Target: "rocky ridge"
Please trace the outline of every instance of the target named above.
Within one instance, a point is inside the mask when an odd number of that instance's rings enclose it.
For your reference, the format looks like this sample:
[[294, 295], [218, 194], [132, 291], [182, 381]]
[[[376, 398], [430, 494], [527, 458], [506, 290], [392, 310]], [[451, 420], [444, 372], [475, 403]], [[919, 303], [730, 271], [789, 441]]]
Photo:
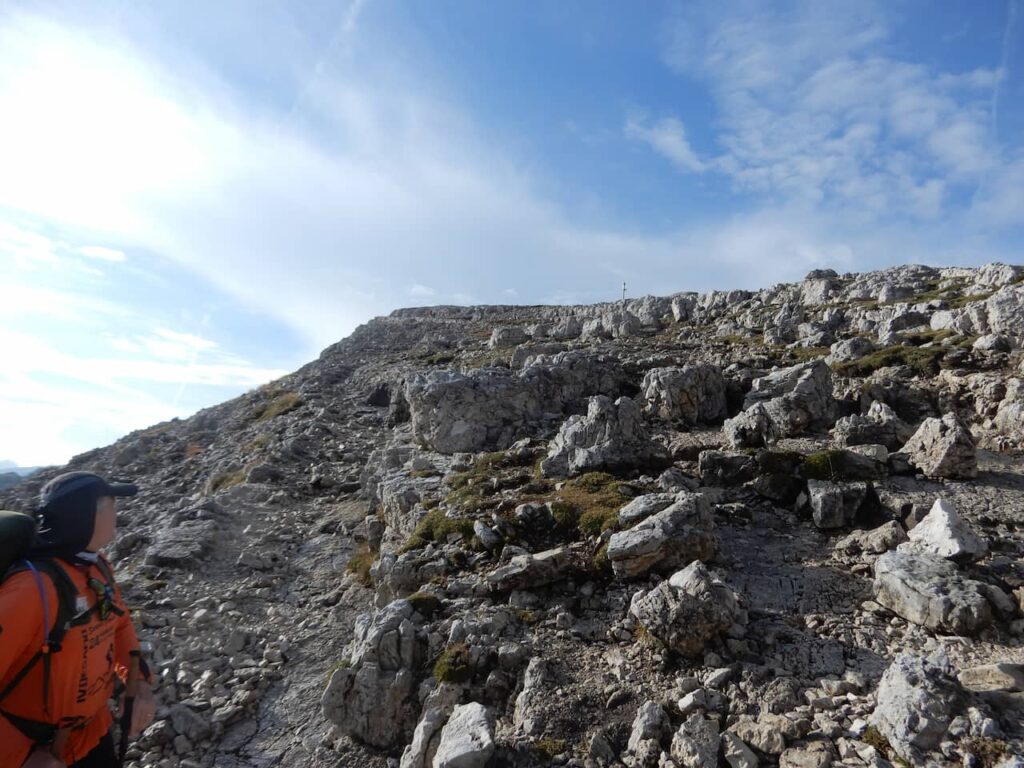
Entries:
[[[74, 459], [69, 466], [140, 481], [146, 492], [123, 506], [113, 557], [161, 678], [158, 720], [131, 749], [132, 764], [165, 768], [268, 766], [468, 766], [503, 765], [752, 766], [1019, 765], [1024, 748], [1024, 534], [1024, 268], [990, 264], [979, 269], [906, 267], [850, 276], [816, 270], [802, 282], [756, 291], [710, 292], [577, 307], [442, 307], [402, 310], [370, 322], [293, 375], [183, 421], [164, 423]], [[0, 496], [5, 508], [25, 509], [51, 468]]]

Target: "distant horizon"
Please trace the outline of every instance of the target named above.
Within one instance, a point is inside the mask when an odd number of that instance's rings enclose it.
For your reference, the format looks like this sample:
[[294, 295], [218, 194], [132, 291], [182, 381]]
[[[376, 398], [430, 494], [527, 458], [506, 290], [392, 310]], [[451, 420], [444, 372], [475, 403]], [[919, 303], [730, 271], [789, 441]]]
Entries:
[[821, 4], [803, 0], [663, 1], [640, 6], [609, 2], [400, 4], [376, 0], [268, 0], [255, 10], [239, 4], [27, 0], [0, 11], [0, 349], [0, 454], [34, 465], [58, 462], [146, 426], [189, 415], [294, 370], [374, 316], [423, 305], [578, 304], [617, 300], [624, 280], [631, 295], [764, 287], [821, 268], [858, 272], [907, 263], [953, 266], [1020, 261], [1024, 248], [1024, 21], [1020, 0], [965, 6], [952, 0]]

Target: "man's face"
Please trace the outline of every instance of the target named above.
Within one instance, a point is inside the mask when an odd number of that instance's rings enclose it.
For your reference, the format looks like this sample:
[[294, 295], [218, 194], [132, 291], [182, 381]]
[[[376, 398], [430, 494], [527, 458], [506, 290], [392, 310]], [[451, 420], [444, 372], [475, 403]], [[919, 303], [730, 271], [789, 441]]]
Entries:
[[109, 496], [102, 496], [97, 501], [97, 508], [93, 534], [88, 547], [88, 551], [95, 552], [110, 544], [114, 540], [116, 525], [116, 498]]

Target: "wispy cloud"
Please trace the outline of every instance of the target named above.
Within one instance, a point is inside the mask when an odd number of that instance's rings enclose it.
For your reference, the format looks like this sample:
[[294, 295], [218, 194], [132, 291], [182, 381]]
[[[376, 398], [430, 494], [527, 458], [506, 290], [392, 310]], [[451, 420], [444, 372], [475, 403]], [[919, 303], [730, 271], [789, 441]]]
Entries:
[[409, 288], [408, 293], [410, 296], [420, 298], [432, 297], [436, 295], [436, 290], [432, 287], [420, 284], [415, 284]]
[[938, 71], [895, 57], [887, 44], [891, 25], [883, 6], [867, 3], [847, 5], [790, 2], [774, 5], [723, 3], [695, 3], [674, 20], [665, 53], [667, 63], [680, 73], [707, 84], [720, 112], [718, 142], [722, 150], [713, 167], [729, 176], [740, 189], [876, 219], [898, 216], [933, 219], [957, 203], [959, 194], [971, 193], [1000, 163], [1000, 150], [990, 136], [991, 94], [999, 79], [997, 71], [980, 69], [964, 73]]
[[120, 250], [102, 246], [82, 246], [77, 249], [78, 253], [93, 259], [108, 262], [120, 263], [125, 261], [127, 257], [124, 252]]
[[649, 124], [635, 117], [626, 121], [625, 133], [628, 138], [639, 140], [648, 144], [657, 152], [672, 162], [680, 171], [698, 173], [705, 170], [706, 164], [699, 158], [687, 139], [684, 124], [677, 117], [668, 117]]
[[192, 406], [154, 393], [153, 385], [230, 389], [251, 388], [287, 373], [282, 370], [255, 367], [215, 352], [216, 345], [199, 337], [164, 330], [136, 341], [112, 339], [111, 347], [131, 354], [127, 357], [105, 356], [88, 352], [66, 351], [33, 335], [0, 329], [0, 349], [4, 349], [5, 361], [0, 378], [0, 455], [14, 457], [22, 463], [47, 463], [67, 460], [71, 455], [98, 444], [89, 440], [110, 441], [121, 435], [173, 417], [185, 417], [196, 409]]

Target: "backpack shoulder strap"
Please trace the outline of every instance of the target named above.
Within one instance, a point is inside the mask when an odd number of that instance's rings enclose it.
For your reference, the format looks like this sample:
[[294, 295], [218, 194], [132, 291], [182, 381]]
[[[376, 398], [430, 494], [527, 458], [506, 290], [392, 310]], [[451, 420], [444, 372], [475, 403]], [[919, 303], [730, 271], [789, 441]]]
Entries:
[[108, 585], [112, 588], [114, 587], [116, 582], [112, 567], [106, 557], [101, 554], [97, 559], [95, 564], [99, 569]]

